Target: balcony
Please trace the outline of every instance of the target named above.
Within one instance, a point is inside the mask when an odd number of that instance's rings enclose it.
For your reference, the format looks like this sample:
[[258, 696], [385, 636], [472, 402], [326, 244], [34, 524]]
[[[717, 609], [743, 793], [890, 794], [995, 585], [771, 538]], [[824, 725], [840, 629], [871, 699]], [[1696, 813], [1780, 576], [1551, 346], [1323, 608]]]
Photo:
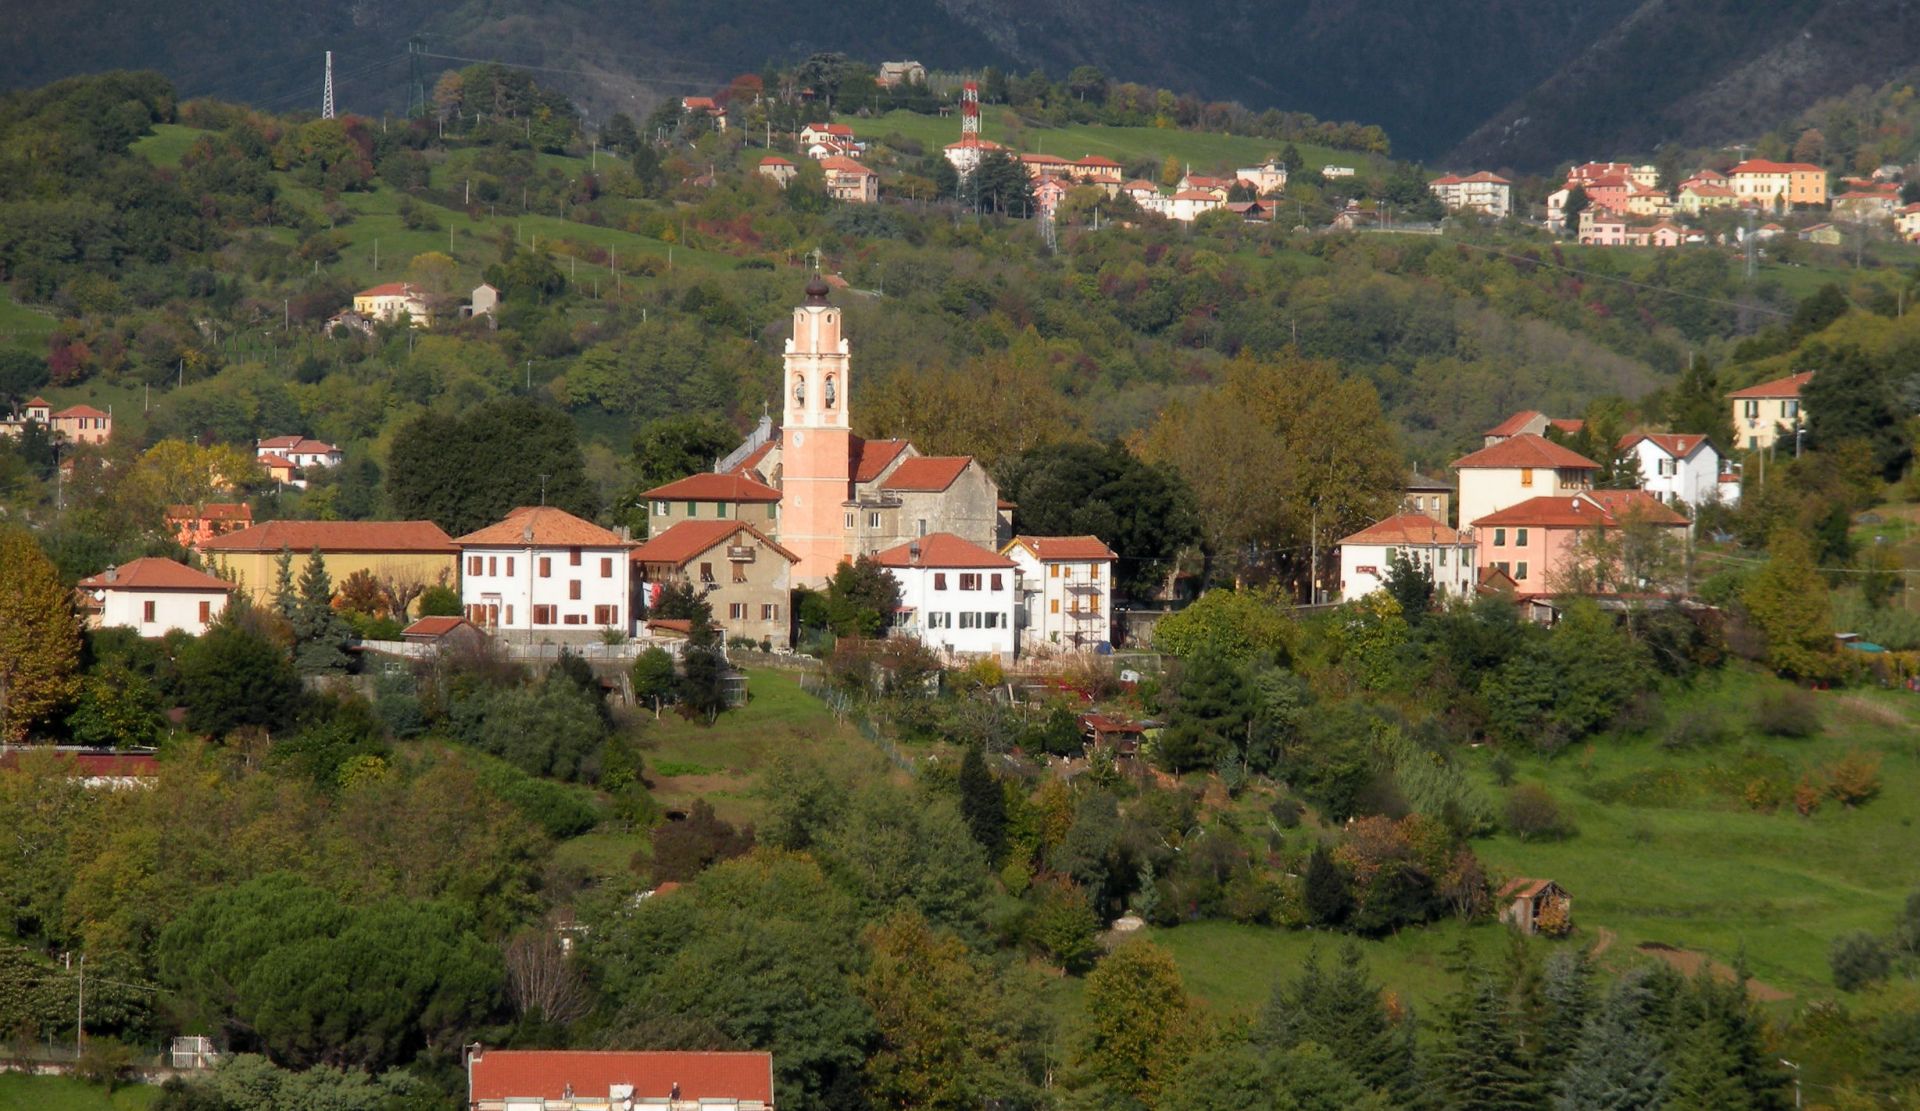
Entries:
[[752, 546], [729, 546], [727, 550], [727, 557], [729, 561], [746, 563], [755, 562], [757, 549]]
[[1068, 591], [1078, 594], [1092, 594], [1097, 595], [1102, 592], [1102, 583], [1097, 580], [1070, 580], [1064, 586]]

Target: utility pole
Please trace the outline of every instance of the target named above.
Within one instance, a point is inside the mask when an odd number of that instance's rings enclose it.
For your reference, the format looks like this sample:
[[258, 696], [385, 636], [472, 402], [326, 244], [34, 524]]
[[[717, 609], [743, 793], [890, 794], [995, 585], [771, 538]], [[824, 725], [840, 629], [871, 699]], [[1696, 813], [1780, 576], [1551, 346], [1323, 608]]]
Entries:
[[333, 56], [331, 51], [325, 51], [323, 101], [321, 115], [322, 119], [335, 119], [335, 106], [333, 76]]

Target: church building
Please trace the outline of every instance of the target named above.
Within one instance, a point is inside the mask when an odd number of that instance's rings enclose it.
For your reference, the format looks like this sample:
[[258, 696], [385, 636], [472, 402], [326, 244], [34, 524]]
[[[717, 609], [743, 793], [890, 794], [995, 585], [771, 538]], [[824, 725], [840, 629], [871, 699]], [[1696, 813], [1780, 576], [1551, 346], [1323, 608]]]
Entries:
[[777, 509], [771, 515], [776, 541], [797, 558], [791, 579], [794, 586], [821, 587], [841, 563], [937, 533], [947, 533], [995, 551], [1009, 539], [1010, 521], [994, 481], [972, 456], [926, 456], [905, 440], [866, 440], [852, 432], [853, 370], [841, 309], [829, 303], [827, 283], [817, 274], [806, 288], [806, 302], [794, 310], [793, 333], [784, 348], [782, 424], [776, 431], [768, 421], [715, 469], [723, 474], [740, 476], [779, 493]]

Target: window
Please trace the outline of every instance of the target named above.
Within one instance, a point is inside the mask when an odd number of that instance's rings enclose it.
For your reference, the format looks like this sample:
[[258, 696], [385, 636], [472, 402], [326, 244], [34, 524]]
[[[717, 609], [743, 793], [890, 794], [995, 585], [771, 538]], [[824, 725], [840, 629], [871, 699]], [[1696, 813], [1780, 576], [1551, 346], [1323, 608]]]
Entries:
[[670, 506], [668, 502], [664, 501], [657, 501], [653, 503], [654, 516], [665, 517], [670, 514]]
[[512, 577], [515, 572], [515, 557], [509, 555], [506, 559], [506, 575]]
[[594, 610], [594, 624], [602, 626], [613, 626], [618, 624], [618, 607], [613, 605], [595, 605]]
[[1663, 458], [1658, 461], [1657, 466], [1657, 474], [1661, 476], [1673, 476], [1677, 471], [1677, 461], [1671, 459]]
[[1049, 565], [1049, 577], [1058, 578], [1060, 575], [1061, 567], [1058, 563]]
[[532, 621], [534, 625], [552, 625], [556, 623], [556, 607], [550, 604], [537, 604], [532, 607]]
[[1789, 400], [1781, 402], [1781, 410], [1783, 418], [1791, 420], [1798, 416], [1800, 407], [1800, 403], [1796, 400]]
[[1522, 468], [1520, 481], [1523, 487], [1531, 487], [1533, 484], [1533, 468]]
[[1748, 441], [1748, 450], [1757, 450], [1757, 436], [1749, 436]]
[[728, 616], [729, 620], [742, 621], [747, 620], [748, 604], [741, 602], [729, 603]]
[[1091, 580], [1096, 582], [1100, 581], [1101, 575], [1101, 564], [1097, 563], [1089, 564], [1089, 571]]
[[578, 547], [573, 547], [569, 549], [569, 564], [572, 566], [581, 566], [582, 562], [582, 550]]
[[1447, 559], [1448, 553], [1447, 549], [1443, 547], [1438, 550], [1438, 565], [1443, 568], [1447, 566]]
[[982, 583], [982, 576], [978, 573], [961, 573], [958, 577], [958, 588], [963, 591], [977, 591], [981, 589]]
[[845, 529], [851, 530], [855, 528], [856, 515], [849, 511], [845, 516]]
[[1516, 546], [1520, 546], [1525, 547], [1528, 543], [1528, 529], [1523, 527], [1516, 529], [1515, 540]]
[[702, 562], [699, 566], [701, 583], [711, 583], [715, 581], [713, 571], [713, 566], [711, 562]]
[[1497, 527], [1494, 531], [1493, 545], [1497, 547], [1505, 546], [1506, 542], [1506, 529]]
[[945, 591], [947, 588], [947, 575], [943, 572], [936, 572], [934, 576], [934, 590], [939, 591]]
[[971, 629], [979, 627], [979, 614], [973, 611], [960, 611], [959, 616], [959, 628], [964, 629]]
[[927, 523], [925, 519], [917, 519], [917, 536], [924, 537], [927, 533]]
[[1050, 613], [1057, 614], [1060, 612], [1060, 599], [1050, 599]]
[[992, 573], [990, 580], [990, 588], [994, 591], [1000, 591], [1004, 589], [1004, 579], [1002, 573]]
[[569, 580], [569, 600], [578, 600], [582, 598], [581, 584], [580, 580]]
[[513, 606], [510, 604], [505, 607], [505, 623], [509, 626], [513, 624], [513, 615], [514, 613]]
[[[771, 621], [778, 620], [780, 607], [776, 604], [761, 604], [761, 621]], [[910, 616], [910, 611], [901, 611], [900, 617], [905, 618]]]
[[551, 557], [544, 556], [539, 558], [539, 573], [540, 577], [545, 578], [551, 577]]
[[151, 623], [156, 620], [156, 604], [153, 600], [143, 601], [143, 622]]
[[198, 620], [204, 624], [211, 620], [211, 601], [202, 600], [198, 604]]
[[877, 530], [881, 528], [881, 513], [876, 511], [869, 513], [868, 526], [869, 530]]
[[498, 574], [498, 557], [487, 557], [487, 575], [493, 576]]
[[930, 612], [927, 616], [927, 628], [951, 628], [951, 614], [943, 612]]
[[693, 501], [686, 501], [685, 506], [687, 519], [694, 519], [697, 515], [697, 502]]
[[1758, 400], [1745, 400], [1743, 403], [1743, 415], [1749, 419], [1757, 419], [1759, 415], [1759, 404]]
[[613, 561], [611, 557], [603, 557], [600, 562], [600, 573], [602, 578], [611, 578], [613, 573]]
[[478, 556], [470, 556], [468, 560], [468, 574], [474, 576], [478, 576], [482, 574], [482, 569], [483, 565], [482, 558]]
[[1511, 565], [1504, 561], [1495, 561], [1492, 566], [1501, 573], [1509, 573]]
[[1525, 581], [1528, 577], [1528, 564], [1524, 560], [1515, 564], [1515, 569], [1514, 578], [1518, 581]]
[[564, 616], [563, 620], [563, 624], [568, 625], [582, 625], [586, 624], [586, 614], [571, 613]]
[[748, 582], [747, 565], [744, 561], [731, 561], [732, 581], [737, 584]]

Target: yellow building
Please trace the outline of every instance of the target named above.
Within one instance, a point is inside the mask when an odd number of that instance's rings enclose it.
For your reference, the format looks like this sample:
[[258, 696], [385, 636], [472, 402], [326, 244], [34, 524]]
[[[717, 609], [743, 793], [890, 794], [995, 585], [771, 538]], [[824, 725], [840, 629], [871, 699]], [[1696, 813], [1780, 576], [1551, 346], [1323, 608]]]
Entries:
[[1800, 400], [1801, 391], [1814, 373], [1805, 372], [1729, 393], [1737, 448], [1750, 451], [1772, 448], [1777, 441], [1784, 441], [1791, 448], [1797, 430], [1805, 426], [1805, 412]]
[[379, 583], [415, 590], [435, 585], [458, 586], [458, 549], [444, 531], [431, 521], [271, 521], [208, 539], [200, 548], [209, 564], [221, 570], [260, 603], [269, 603], [277, 579], [277, 560], [284, 550], [293, 553], [296, 580], [309, 554], [318, 549], [336, 591], [353, 572], [365, 570]]
[[1771, 207], [1816, 206], [1828, 203], [1827, 176], [1821, 167], [1806, 163], [1781, 163], [1759, 158], [1738, 163], [1727, 172], [1730, 183], [1741, 204]]
[[431, 326], [433, 319], [432, 305], [425, 291], [408, 283], [397, 282], [383, 284], [359, 292], [354, 295], [353, 311], [370, 319], [391, 322], [406, 314], [415, 326]]

